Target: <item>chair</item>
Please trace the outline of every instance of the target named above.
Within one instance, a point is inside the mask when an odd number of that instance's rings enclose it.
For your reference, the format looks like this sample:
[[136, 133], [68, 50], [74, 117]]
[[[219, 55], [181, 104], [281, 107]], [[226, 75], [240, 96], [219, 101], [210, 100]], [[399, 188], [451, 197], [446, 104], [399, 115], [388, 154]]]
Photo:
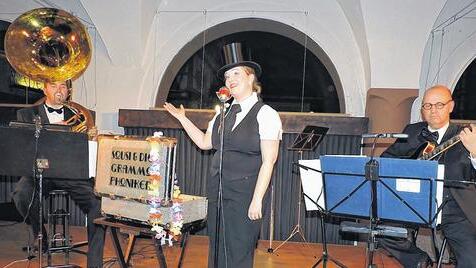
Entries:
[[[82, 242], [78, 244], [72, 244], [69, 230], [70, 204], [70, 197], [69, 192], [62, 190], [53, 190], [49, 192], [48, 221], [49, 237], [48, 242], [47, 259], [48, 267], [80, 267], [69, 263], [69, 253], [73, 251], [85, 254], [87, 253], [75, 248], [80, 247], [87, 245], [87, 242]], [[60, 252], [64, 254], [64, 263], [56, 266], [52, 265], [52, 254]]]

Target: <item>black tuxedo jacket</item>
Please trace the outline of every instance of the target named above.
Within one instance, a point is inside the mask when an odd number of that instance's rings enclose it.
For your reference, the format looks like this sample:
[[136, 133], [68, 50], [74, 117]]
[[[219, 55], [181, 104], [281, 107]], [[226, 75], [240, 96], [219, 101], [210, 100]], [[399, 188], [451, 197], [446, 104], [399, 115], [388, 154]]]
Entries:
[[[50, 124], [47, 114], [44, 107], [44, 103], [40, 103], [42, 104], [21, 109], [17, 111], [17, 120], [21, 122], [30, 123], [34, 123], [34, 118], [38, 115], [39, 115], [41, 119], [41, 123], [46, 124]], [[73, 116], [74, 114], [69, 108], [65, 107], [64, 106], [64, 111], [65, 115], [64, 116], [65, 120], [67, 120]]]
[[[444, 164], [445, 169], [445, 184], [444, 197], [447, 203], [443, 210], [443, 224], [468, 219], [476, 229], [476, 187], [455, 183], [451, 183], [451, 180], [460, 180], [475, 181], [476, 176], [476, 172], [470, 160], [468, 151], [460, 141], [437, 158], [440, 164]], [[426, 139], [420, 134], [423, 128], [427, 128], [427, 122], [421, 122], [407, 125], [402, 132], [409, 135], [409, 139], [399, 139], [382, 154], [382, 157], [390, 157], [399, 158], [411, 156], [420, 145], [426, 142]], [[459, 134], [461, 127], [453, 124], [450, 124], [441, 142], [443, 142]]]

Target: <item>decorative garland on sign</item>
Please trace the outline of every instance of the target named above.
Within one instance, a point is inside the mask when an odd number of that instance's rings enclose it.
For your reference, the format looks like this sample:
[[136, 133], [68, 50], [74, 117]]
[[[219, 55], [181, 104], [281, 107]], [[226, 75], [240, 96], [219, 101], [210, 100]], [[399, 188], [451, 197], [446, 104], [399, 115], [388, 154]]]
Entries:
[[[173, 240], [177, 240], [177, 236], [181, 235], [181, 231], [183, 224], [183, 214], [182, 201], [180, 198], [180, 190], [178, 185], [178, 181], [175, 177], [173, 183], [172, 206], [168, 204], [163, 204], [159, 191], [162, 184], [163, 186], [162, 180], [164, 179], [160, 173], [160, 169], [161, 165], [167, 165], [161, 159], [160, 151], [159, 150], [160, 138], [164, 134], [155, 132], [153, 137], [147, 138], [151, 149], [150, 148], [149, 161], [152, 163], [149, 169], [150, 189], [148, 192], [149, 216], [149, 222], [152, 226], [151, 230], [155, 233], [155, 238], [161, 241], [161, 246], [168, 242], [169, 246], [173, 246]], [[166, 210], [168, 209], [171, 216], [171, 222], [164, 223], [162, 217], [162, 212]]]

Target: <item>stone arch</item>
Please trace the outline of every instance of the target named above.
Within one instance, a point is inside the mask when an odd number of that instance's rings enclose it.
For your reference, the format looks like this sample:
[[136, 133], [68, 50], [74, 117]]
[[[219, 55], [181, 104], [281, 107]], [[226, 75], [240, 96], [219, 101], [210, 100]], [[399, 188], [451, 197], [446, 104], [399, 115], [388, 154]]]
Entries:
[[[207, 43], [230, 34], [248, 31], [260, 31], [273, 33], [284, 36], [299, 43], [304, 47], [304, 33], [290, 26], [283, 23], [267, 19], [257, 18], [242, 18], [225, 22], [214, 26], [206, 30]], [[203, 32], [194, 37], [193, 39], [180, 49], [170, 62], [163, 74], [159, 85], [159, 89], [155, 101], [155, 107], [161, 107], [166, 99], [170, 88], [176, 75], [185, 62], [197, 51], [202, 48], [203, 42]], [[335, 85], [339, 101], [339, 105], [341, 113], [345, 113], [345, 100], [343, 87], [336, 68], [328, 56], [318, 44], [308, 37], [307, 40], [307, 49], [315, 55], [320, 60], [327, 70]]]

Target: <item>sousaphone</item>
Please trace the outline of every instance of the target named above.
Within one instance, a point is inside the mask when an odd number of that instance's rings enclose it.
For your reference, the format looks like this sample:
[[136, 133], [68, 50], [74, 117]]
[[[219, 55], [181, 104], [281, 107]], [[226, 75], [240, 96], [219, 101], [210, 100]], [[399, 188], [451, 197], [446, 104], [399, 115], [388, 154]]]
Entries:
[[[83, 74], [91, 60], [91, 42], [88, 32], [77, 18], [65, 11], [53, 8], [39, 8], [24, 13], [12, 22], [5, 35], [5, 53], [8, 61], [15, 70], [22, 75], [32, 80], [45, 83], [50, 82], [74, 80]], [[68, 121], [74, 132], [85, 132], [94, 127], [94, 120], [89, 110], [77, 103], [70, 101], [64, 104], [76, 114]]]

